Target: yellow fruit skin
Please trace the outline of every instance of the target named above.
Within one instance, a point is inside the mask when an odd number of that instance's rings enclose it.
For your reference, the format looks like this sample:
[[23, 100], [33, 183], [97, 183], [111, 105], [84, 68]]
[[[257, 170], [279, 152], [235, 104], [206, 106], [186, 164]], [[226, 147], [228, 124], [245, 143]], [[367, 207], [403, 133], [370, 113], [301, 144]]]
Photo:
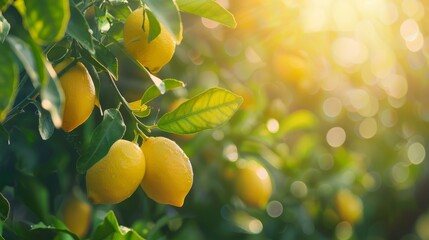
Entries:
[[89, 227], [90, 227], [91, 213], [92, 212], [91, 207], [87, 202], [80, 200], [75, 197], [71, 197], [65, 204], [62, 213], [64, 223], [70, 231], [74, 233], [80, 237], [84, 237], [88, 231]]
[[266, 169], [256, 162], [252, 161], [246, 164], [238, 169], [235, 180], [235, 185], [236, 193], [241, 200], [248, 206], [253, 207], [264, 208], [266, 205], [271, 195], [272, 191], [272, 185], [270, 177]]
[[[82, 63], [78, 62], [60, 77], [60, 81], [65, 97], [62, 127], [64, 131], [69, 132], [75, 129], [87, 120], [92, 113], [95, 103], [96, 98], [95, 95], [95, 88], [92, 80], [87, 70]], [[73, 61], [70, 59], [62, 62], [55, 67], [56, 72], [59, 73]]]
[[143, 20], [143, 7], [132, 12], [127, 18], [124, 27], [123, 35], [124, 37], [124, 45], [128, 52], [139, 62], [144, 66], [148, 68], [151, 72], [156, 73], [161, 70], [161, 68], [171, 60], [175, 50], [175, 41], [171, 34], [161, 25], [161, 30], [159, 35], [148, 44], [149, 22], [147, 15], [145, 15], [144, 27], [145, 31], [142, 30]]
[[141, 186], [148, 196], [148, 197], [161, 204], [167, 204], [179, 207], [183, 206], [184, 200], [192, 186], [193, 180], [193, 173], [191, 164], [189, 159], [180, 147], [172, 140], [162, 137], [151, 137], [144, 142], [141, 147], [144, 153], [146, 160], [146, 172], [142, 182]]
[[356, 222], [361, 219], [362, 216], [363, 206], [362, 202], [360, 198], [349, 191], [344, 189], [341, 189], [337, 194], [335, 200], [336, 205], [339, 215], [342, 220], [347, 221], [352, 224]]
[[145, 157], [142, 151], [135, 143], [121, 139], [115, 142], [111, 147], [107, 155], [89, 169], [86, 175], [86, 185], [89, 199], [96, 204], [113, 204], [121, 202], [131, 196], [138, 187], [144, 177], [145, 171]]

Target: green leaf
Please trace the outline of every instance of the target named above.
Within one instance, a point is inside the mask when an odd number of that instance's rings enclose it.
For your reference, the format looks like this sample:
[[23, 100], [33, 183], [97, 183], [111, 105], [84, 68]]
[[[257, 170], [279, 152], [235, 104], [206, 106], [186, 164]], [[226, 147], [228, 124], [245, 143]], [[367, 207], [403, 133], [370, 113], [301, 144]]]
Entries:
[[19, 73], [18, 66], [13, 57], [12, 51], [9, 47], [9, 44], [3, 43], [0, 46], [1, 57], [0, 58], [0, 122], [2, 122], [6, 117], [8, 113], [14, 102], [17, 91]]
[[83, 154], [78, 160], [77, 165], [77, 169], [80, 173], [84, 173], [108, 153], [109, 150], [113, 143], [122, 138], [125, 132], [126, 128], [121, 113], [116, 109], [111, 109], [105, 110], [102, 122], [96, 128], [93, 133], [89, 147], [86, 153]]
[[[145, 104], [154, 99], [162, 94], [158, 88], [154, 85], [151, 85], [144, 93], [141, 99], [141, 104]], [[176, 88], [180, 88], [185, 86], [185, 84], [181, 81], [174, 79], [165, 79], [163, 80], [165, 87], [165, 91], [168, 91]]]
[[128, 3], [127, 1], [106, 1], [105, 4], [110, 15], [117, 19], [124, 21], [126, 20], [127, 16], [131, 13], [131, 9], [129, 8]]
[[37, 107], [38, 111], [39, 121], [38, 128], [40, 135], [43, 140], [46, 140], [50, 138], [54, 132], [54, 126], [49, 112], [41, 107], [40, 103], [36, 101], [31, 102]]
[[111, 75], [116, 81], [118, 77], [118, 61], [114, 54], [111, 53], [109, 49], [104, 46], [100, 43], [96, 41], [95, 44], [95, 55], [91, 55], [91, 53], [85, 50], [81, 51], [81, 53], [85, 60], [92, 64], [97, 70], [101, 71], [105, 71]]
[[58, 63], [64, 59], [64, 58], [69, 52], [71, 48], [71, 39], [67, 38], [65, 38], [60, 41], [56, 43], [55, 44], [47, 53], [48, 60], [54, 64], [54, 65]]
[[41, 60], [36, 54], [40, 54], [42, 53], [35, 53], [30, 45], [25, 41], [17, 37], [9, 36], [7, 39], [11, 47], [14, 52], [16, 57], [20, 60], [23, 66], [26, 71], [28, 76], [32, 81], [33, 87], [38, 87], [41, 82], [39, 76], [45, 77], [46, 73], [44, 69], [39, 69], [42, 65], [40, 64]]
[[237, 24], [232, 14], [218, 3], [212, 0], [175, 0], [180, 10], [186, 12], [206, 18], [217, 22], [231, 28], [235, 28]]
[[64, 36], [70, 16], [69, 4], [69, 0], [58, 0], [54, 1], [48, 0], [24, 0], [25, 4], [25, 13], [23, 16], [23, 21], [26, 28], [29, 32], [33, 39], [37, 41], [40, 44], [44, 44], [60, 40]]
[[8, 34], [10, 29], [10, 25], [8, 21], [4, 18], [0, 10], [0, 43], [3, 43], [6, 38], [6, 37]]
[[3, 195], [4, 194], [0, 193], [0, 221], [6, 221], [7, 217], [8, 218], [10, 210], [10, 205], [8, 201]]
[[177, 5], [176, 5], [175, 1], [171, 0], [145, 0], [144, 2], [147, 4], [154, 15], [158, 20], [160, 24], [164, 26], [173, 36], [179, 45], [183, 37], [182, 35], [183, 29], [181, 20]]
[[5, 11], [10, 4], [12, 4], [13, 0], [0, 0], [0, 9], [1, 11]]
[[49, 216], [47, 221], [51, 223], [47, 225], [43, 222], [40, 222], [31, 226], [31, 230], [33, 231], [42, 230], [46, 230], [50, 231], [59, 232], [65, 233], [72, 237], [73, 239], [77, 240], [81, 239], [79, 237], [72, 232], [66, 227], [62, 221], [57, 218], [53, 216]]
[[67, 32], [70, 36], [76, 40], [87, 50], [92, 54], [96, 53], [95, 52], [94, 45], [92, 38], [92, 35], [91, 35], [89, 26], [85, 18], [79, 10], [73, 5], [70, 6], [70, 11], [71, 17], [67, 27]]
[[106, 216], [104, 220], [98, 225], [91, 239], [94, 240], [116, 239], [127, 240], [143, 240], [143, 238], [136, 232], [132, 229], [125, 227], [119, 225], [113, 211], [109, 211]]
[[161, 130], [172, 133], [181, 134], [188, 134], [198, 132], [203, 130], [217, 127], [228, 121], [239, 108], [243, 100], [240, 96], [234, 94], [224, 89], [218, 88], [212, 88], [198, 95], [183, 103], [177, 108], [171, 112], [167, 113], [160, 118], [157, 125]]
[[157, 19], [150, 10], [146, 10], [143, 14], [147, 14], [147, 15], [149, 22], [149, 27], [148, 42], [150, 42], [154, 39], [159, 35], [161, 31], [161, 27], [160, 24]]
[[1, 123], [0, 126], [0, 134], [4, 136], [5, 137], [7, 141], [6, 141], [9, 146], [10, 142], [10, 135], [9, 133]]
[[43, 61], [47, 70], [49, 77], [46, 85], [42, 87], [40, 92], [41, 100], [41, 106], [50, 112], [53, 124], [57, 128], [61, 127], [62, 123], [62, 117], [64, 105], [64, 93], [58, 79], [55, 71], [50, 63], [44, 58]]
[[286, 118], [280, 122], [279, 131], [275, 134], [279, 136], [283, 136], [286, 134], [291, 132], [296, 131], [307, 129], [310, 129], [314, 127], [318, 124], [318, 121], [315, 115], [311, 112], [307, 110], [299, 110], [291, 114]]

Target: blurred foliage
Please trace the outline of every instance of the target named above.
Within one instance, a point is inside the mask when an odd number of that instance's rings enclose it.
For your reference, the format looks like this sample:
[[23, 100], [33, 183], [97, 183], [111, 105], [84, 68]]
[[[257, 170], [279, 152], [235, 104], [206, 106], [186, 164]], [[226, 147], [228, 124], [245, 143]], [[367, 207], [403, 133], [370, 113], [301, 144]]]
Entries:
[[[244, 98], [241, 108], [231, 120], [220, 128], [187, 135], [163, 133], [155, 129], [153, 133], [174, 139], [190, 157], [194, 171], [194, 184], [182, 208], [160, 205], [147, 198], [142, 190], [137, 190], [132, 197], [117, 205], [94, 205], [90, 233], [96, 239], [104, 239], [100, 232], [111, 231], [121, 235], [118, 239], [135, 239], [134, 233], [148, 239], [429, 239], [429, 196], [426, 192], [429, 186], [429, 165], [427, 160], [429, 109], [429, 77], [428, 4], [421, 0], [386, 0], [366, 1], [344, 0], [315, 0], [231, 1], [223, 0], [218, 3], [230, 10], [237, 20], [237, 29], [228, 29], [218, 23], [182, 13], [183, 39], [172, 60], [158, 75], [161, 79], [173, 78], [185, 82], [186, 88], [173, 89], [162, 97], [151, 102], [152, 112], [145, 121], [150, 125], [166, 112], [176, 108], [174, 101], [187, 99], [208, 88], [224, 87]], [[0, 231], [5, 239], [62, 239], [67, 231], [59, 219], [61, 207], [74, 187], [84, 189], [84, 176], [76, 171], [77, 160], [90, 145], [92, 133], [102, 118], [96, 110], [84, 125], [68, 134], [56, 129], [48, 140], [42, 140], [38, 132], [38, 112], [36, 106], [29, 105], [26, 111], [0, 127], [1, 136], [0, 149]], [[235, 193], [234, 184], [238, 167], [246, 161], [257, 161], [268, 170], [273, 186], [273, 194], [264, 209], [247, 207]], [[138, 100], [152, 83], [140, 70], [118, 55], [119, 89], [128, 101]], [[116, 107], [117, 99], [108, 95], [111, 86], [101, 84], [100, 96], [103, 108]], [[108, 21], [99, 17], [89, 24], [102, 25]], [[59, 235], [51, 230], [48, 225], [61, 230]], [[95, 8], [95, 16], [100, 16], [103, 9]], [[126, 131], [125, 138], [132, 138], [132, 132]], [[10, 214], [8, 202], [4, 203], [2, 195], [10, 202]], [[31, 91], [30, 82], [24, 89]]]

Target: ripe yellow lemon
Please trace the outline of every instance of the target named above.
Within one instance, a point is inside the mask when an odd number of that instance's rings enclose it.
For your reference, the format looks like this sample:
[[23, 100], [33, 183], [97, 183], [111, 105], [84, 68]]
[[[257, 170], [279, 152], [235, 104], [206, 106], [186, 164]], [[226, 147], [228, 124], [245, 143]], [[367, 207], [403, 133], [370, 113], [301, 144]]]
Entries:
[[140, 184], [145, 173], [145, 157], [139, 146], [132, 142], [120, 139], [113, 144], [105, 157], [104, 157], [87, 171], [86, 178], [86, 185], [89, 199], [96, 204], [113, 204], [121, 202], [131, 196]]
[[[95, 88], [92, 80], [87, 70], [83, 64], [78, 62], [65, 72], [59, 79], [64, 93], [65, 99], [63, 113], [63, 118], [62, 127], [66, 132], [70, 132], [79, 126], [87, 120], [91, 114], [93, 110], [96, 98], [95, 93]], [[74, 60], [68, 59], [55, 66], [55, 70], [58, 74]]]
[[161, 23], [161, 30], [159, 35], [149, 43], [148, 41], [149, 27], [149, 21], [147, 15], [145, 15], [144, 26], [144, 30], [142, 29], [143, 23], [143, 8], [139, 8], [131, 13], [127, 18], [125, 22], [123, 34], [125, 48], [137, 61], [154, 73], [158, 72], [162, 67], [170, 61], [174, 53], [176, 44], [172, 35], [166, 30]]
[[255, 207], [264, 208], [268, 201], [271, 195], [272, 191], [272, 185], [270, 177], [268, 173], [265, 168], [255, 161], [252, 160], [239, 167], [236, 174], [235, 183], [235, 187], [236, 193], [241, 200], [247, 205], [251, 207]]
[[81, 200], [74, 196], [73, 196], [68, 199], [63, 208], [62, 213], [63, 221], [69, 230], [74, 233], [80, 237], [84, 237], [88, 231], [90, 225], [91, 215], [92, 210], [90, 205], [85, 201]]
[[336, 194], [335, 201], [336, 205], [339, 215], [342, 220], [347, 221], [352, 224], [356, 222], [361, 219], [362, 216], [363, 206], [361, 199], [348, 190], [344, 189], [342, 189]]
[[180, 147], [172, 140], [162, 137], [152, 137], [144, 141], [141, 147], [144, 153], [146, 160], [146, 172], [142, 182], [141, 186], [148, 196], [148, 197], [157, 202], [163, 204], [167, 204], [179, 207], [183, 205], [186, 196], [190, 190], [193, 182], [193, 173], [191, 164], [189, 159]]

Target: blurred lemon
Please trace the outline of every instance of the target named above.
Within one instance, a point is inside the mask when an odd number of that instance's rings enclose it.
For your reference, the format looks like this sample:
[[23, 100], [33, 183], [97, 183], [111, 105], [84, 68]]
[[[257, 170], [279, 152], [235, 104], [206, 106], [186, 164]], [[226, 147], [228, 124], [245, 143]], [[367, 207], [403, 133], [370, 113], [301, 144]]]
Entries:
[[175, 50], [175, 42], [173, 36], [160, 23], [161, 31], [159, 35], [149, 43], [148, 41], [149, 27], [149, 21], [147, 16], [145, 13], [144, 26], [144, 30], [142, 29], [143, 23], [143, 8], [139, 8], [131, 13], [127, 18], [124, 26], [124, 30], [123, 34], [125, 47], [130, 54], [138, 61], [152, 72], [156, 73], [166, 64], [171, 60]]
[[235, 181], [235, 187], [236, 193], [241, 200], [247, 205], [251, 207], [255, 207], [264, 208], [268, 201], [271, 195], [272, 191], [272, 185], [270, 177], [268, 173], [265, 168], [255, 161], [252, 160], [239, 167], [236, 174]]
[[68, 199], [63, 208], [62, 213], [63, 221], [69, 230], [75, 234], [80, 237], [84, 237], [88, 231], [90, 226], [91, 214], [92, 210], [90, 205], [85, 201], [81, 200], [74, 196], [73, 196]]
[[344, 189], [341, 189], [343, 190], [338, 191], [335, 198], [336, 207], [340, 217], [342, 220], [347, 221], [352, 224], [356, 222], [361, 219], [362, 216], [363, 206], [361, 199], [348, 190]]
[[[78, 62], [70, 68], [61, 76], [59, 80], [64, 93], [65, 100], [64, 104], [62, 128], [67, 132], [74, 130], [88, 119], [92, 112], [96, 101], [94, 84], [87, 70], [83, 64]], [[72, 59], [68, 59], [55, 66], [55, 71], [59, 73], [74, 61]]]
[[131, 196], [138, 187], [142, 180], [145, 173], [145, 157], [139, 147], [135, 143], [121, 139], [115, 142], [111, 147], [107, 155], [89, 169], [86, 175], [86, 181], [88, 196], [95, 204], [113, 204], [121, 202]]
[[146, 172], [142, 182], [141, 186], [148, 196], [150, 198], [159, 203], [182, 207], [185, 198], [192, 186], [193, 180], [193, 171], [189, 159], [180, 147], [172, 140], [162, 137], [151, 137], [144, 141], [141, 147], [146, 159]]
[[272, 60], [272, 66], [275, 74], [280, 77], [283, 81], [295, 84], [299, 86], [299, 85], [303, 84], [303, 81], [307, 81], [310, 76], [310, 69], [308, 61], [302, 56], [298, 54], [293, 53], [289, 52], [281, 51], [274, 54]]

